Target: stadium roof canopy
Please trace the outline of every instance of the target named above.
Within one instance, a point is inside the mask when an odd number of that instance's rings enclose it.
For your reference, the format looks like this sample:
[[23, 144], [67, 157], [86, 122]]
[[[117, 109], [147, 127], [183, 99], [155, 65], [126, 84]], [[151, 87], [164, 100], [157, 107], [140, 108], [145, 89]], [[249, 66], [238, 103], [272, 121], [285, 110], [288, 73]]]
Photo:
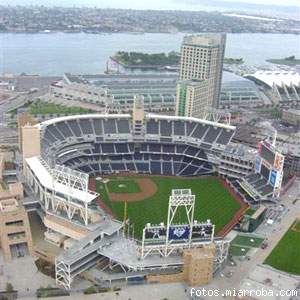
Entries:
[[98, 195], [83, 191], [66, 185], [55, 180], [54, 179], [52, 173], [51, 175], [51, 170], [47, 169], [45, 165], [44, 165], [39, 157], [26, 158], [26, 162], [37, 178], [41, 184], [41, 185], [51, 191], [54, 190], [58, 193], [72, 197], [77, 199], [84, 203], [89, 203], [95, 199]]
[[[89, 119], [130, 119], [132, 115], [128, 114], [87, 114], [83, 115], [76, 115], [59, 117], [44, 121], [35, 125], [37, 127], [41, 129], [48, 126], [61, 122], [70, 120]], [[155, 114], [151, 113], [147, 113], [146, 116], [147, 119], [168, 120], [177, 120], [201, 123], [204, 124], [213, 126], [221, 128], [225, 128], [231, 130], [235, 130], [235, 127], [224, 123], [216, 122], [210, 120], [202, 119], [191, 117], [184, 117], [164, 115]]]
[[87, 119], [92, 118], [111, 119], [127, 119], [131, 117], [131, 115], [129, 114], [85, 114], [83, 115], [75, 115], [59, 117], [47, 120], [42, 122], [35, 125], [36, 127], [43, 128], [44, 126], [48, 126], [56, 123], [70, 120]]
[[296, 72], [278, 71], [258, 71], [253, 74], [246, 75], [244, 76], [255, 81], [262, 83], [271, 88], [275, 85], [280, 86], [280, 87], [284, 85], [289, 86], [293, 85], [299, 87], [300, 87], [300, 74]]

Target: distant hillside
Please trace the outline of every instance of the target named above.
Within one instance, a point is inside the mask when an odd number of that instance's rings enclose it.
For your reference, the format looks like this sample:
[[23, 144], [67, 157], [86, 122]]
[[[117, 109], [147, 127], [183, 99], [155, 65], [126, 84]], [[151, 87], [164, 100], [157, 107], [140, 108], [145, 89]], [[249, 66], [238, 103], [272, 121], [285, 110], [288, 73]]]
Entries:
[[[276, 15], [287, 15], [294, 16], [299, 18], [300, 14], [300, 6], [276, 5], [277, 4], [272, 5], [260, 3], [251, 3], [235, 1], [236, 2], [230, 2], [222, 0], [186, 0], [185, 3], [192, 5], [196, 8], [198, 4], [200, 9], [201, 6], [216, 7], [216, 10], [223, 10], [230, 11], [228, 10], [237, 11], [245, 11], [248, 13], [260, 13], [269, 14], [273, 12]], [[178, 3], [183, 0], [173, 0], [173, 2]]]

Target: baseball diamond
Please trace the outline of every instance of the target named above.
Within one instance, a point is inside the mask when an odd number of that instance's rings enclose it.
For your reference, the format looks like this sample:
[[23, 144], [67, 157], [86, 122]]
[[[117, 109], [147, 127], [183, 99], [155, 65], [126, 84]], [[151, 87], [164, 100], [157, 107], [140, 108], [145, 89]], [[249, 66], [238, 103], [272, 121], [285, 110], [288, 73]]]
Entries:
[[[119, 220], [123, 220], [124, 208], [123, 202], [128, 201], [128, 217], [135, 231], [136, 237], [141, 237], [142, 230], [147, 223], [159, 224], [161, 222], [166, 222], [168, 203], [168, 198], [173, 188], [191, 188], [192, 192], [196, 195], [196, 201], [194, 217], [199, 221], [204, 221], [210, 218], [216, 226], [216, 233], [220, 232], [226, 224], [230, 222], [241, 210], [245, 209], [245, 205], [228, 192], [219, 178], [211, 176], [203, 177], [186, 178], [137, 174], [123, 174], [123, 176], [119, 175], [105, 177], [109, 179], [108, 183], [103, 183], [107, 180], [96, 180], [96, 190], [100, 195], [100, 200]], [[107, 186], [113, 181], [116, 187], [118, 182], [129, 182], [127, 187], [129, 191], [133, 181], [140, 186], [142, 192], [133, 193], [126, 191], [123, 193], [114, 193], [115, 189], [111, 189]], [[184, 222], [185, 220], [179, 218], [178, 222]]]

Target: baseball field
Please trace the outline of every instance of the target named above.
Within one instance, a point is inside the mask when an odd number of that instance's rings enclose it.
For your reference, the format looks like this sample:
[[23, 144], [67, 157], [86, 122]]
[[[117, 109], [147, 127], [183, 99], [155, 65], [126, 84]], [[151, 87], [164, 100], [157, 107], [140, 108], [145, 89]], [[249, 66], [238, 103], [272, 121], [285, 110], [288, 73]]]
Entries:
[[285, 234], [283, 237], [275, 247], [271, 253], [267, 258], [264, 263], [273, 267], [276, 269], [290, 273], [300, 275], [300, 232], [300, 221], [298, 218], [293, 224]]
[[[242, 204], [233, 197], [218, 178], [213, 177], [191, 178], [144, 175], [139, 175], [125, 176], [115, 175], [106, 177], [96, 181], [96, 190], [100, 195], [101, 200], [117, 219], [123, 220], [124, 216], [124, 202], [127, 201], [127, 214], [135, 233], [136, 237], [140, 238], [144, 227], [147, 223], [158, 224], [162, 222], [166, 223], [169, 197], [172, 189], [183, 189], [190, 188], [192, 192], [196, 197], [194, 219], [200, 221], [205, 221], [209, 218], [216, 226], [215, 231], [218, 232], [241, 210]], [[186, 222], [185, 215], [183, 210], [179, 210], [176, 222], [181, 223]]]

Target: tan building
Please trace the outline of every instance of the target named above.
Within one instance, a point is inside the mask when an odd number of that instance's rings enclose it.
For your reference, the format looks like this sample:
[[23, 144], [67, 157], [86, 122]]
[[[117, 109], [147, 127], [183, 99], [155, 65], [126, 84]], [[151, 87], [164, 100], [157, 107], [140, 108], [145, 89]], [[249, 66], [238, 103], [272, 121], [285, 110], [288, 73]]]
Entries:
[[143, 96], [135, 96], [134, 101], [134, 105], [132, 117], [133, 119], [134, 133], [137, 135], [142, 135], [144, 132], [143, 133], [145, 115], [144, 104], [144, 100]]
[[207, 107], [211, 106], [208, 95], [208, 82], [205, 80], [187, 80], [185, 81], [180, 81], [177, 85], [177, 97], [178, 101], [176, 101], [176, 111], [179, 115], [186, 116], [190, 116], [188, 117], [194, 116], [201, 117], [205, 111]]
[[213, 276], [213, 266], [215, 254], [215, 246], [212, 242], [212, 244], [205, 246], [201, 248], [192, 248], [184, 251], [183, 257], [184, 263], [183, 269], [184, 279], [189, 286], [195, 286], [207, 284], [212, 280]]
[[190, 286], [196, 286], [208, 284], [212, 280], [213, 276], [213, 267], [215, 255], [215, 247], [214, 242], [206, 246], [196, 248], [186, 249], [183, 252], [183, 267], [181, 272], [172, 274], [158, 275], [150, 275], [146, 277], [149, 282], [156, 282], [165, 283], [176, 282], [180, 282], [184, 281]]
[[[14, 158], [14, 153], [12, 152], [0, 152], [0, 180], [4, 179], [3, 178], [5, 168], [5, 164], [6, 162], [10, 162], [14, 161], [15, 157]], [[1, 192], [1, 188], [0, 186], [0, 190]]]
[[41, 146], [40, 139], [40, 131], [38, 127], [36, 126], [28, 125], [24, 125], [21, 130], [22, 134], [21, 142], [22, 148], [23, 159], [29, 158], [31, 157], [40, 155], [40, 144]]
[[[194, 97], [188, 101], [182, 95], [183, 92], [177, 90], [176, 107], [176, 115], [181, 116], [188, 116], [199, 117], [199, 110], [196, 109], [204, 106], [217, 108], [219, 104], [220, 92], [221, 88], [222, 72], [226, 39], [226, 34], [202, 34], [204, 35], [190, 36], [186, 36], [183, 41], [181, 48], [181, 55], [179, 81], [184, 81], [194, 80], [205, 81], [206, 83], [201, 83], [201, 89], [206, 88], [206, 91], [201, 91], [201, 97]], [[196, 108], [189, 113], [191, 114], [186, 114], [187, 111], [186, 106], [192, 106]], [[178, 85], [184, 89], [186, 88], [187, 82], [183, 85], [179, 82]], [[190, 104], [191, 100], [199, 103], [192, 105]], [[195, 83], [191, 82], [187, 85], [192, 85]]]
[[29, 221], [28, 216], [25, 210], [20, 201], [23, 197], [23, 190], [18, 182], [17, 184], [9, 185], [9, 189], [4, 191], [0, 192], [0, 244], [5, 260], [8, 261], [12, 259], [12, 258], [21, 257], [32, 253], [32, 240]]
[[33, 125], [37, 124], [37, 121], [30, 113], [26, 112], [22, 112], [24, 113], [19, 113], [17, 116], [18, 133], [18, 137], [19, 147], [20, 151], [22, 151], [22, 139], [23, 141], [22, 134], [22, 127], [26, 125]]

